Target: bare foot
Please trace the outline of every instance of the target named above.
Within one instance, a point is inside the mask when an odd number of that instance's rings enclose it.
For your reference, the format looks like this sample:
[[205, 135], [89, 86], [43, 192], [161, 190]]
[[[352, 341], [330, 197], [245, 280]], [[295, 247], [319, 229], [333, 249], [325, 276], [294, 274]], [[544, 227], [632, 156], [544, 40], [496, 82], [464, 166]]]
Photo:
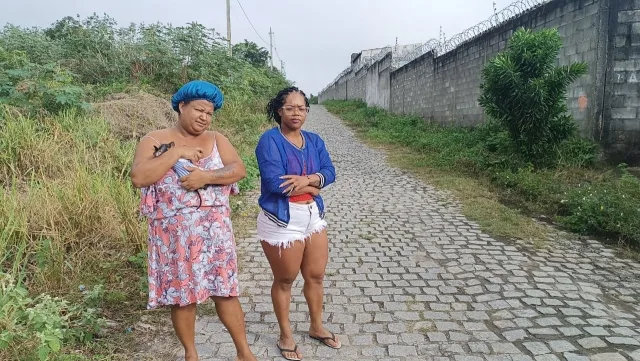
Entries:
[[185, 361], [199, 361], [199, 357], [196, 352], [192, 354], [185, 354]]
[[282, 353], [285, 358], [292, 359], [302, 359], [302, 354], [299, 348], [296, 349], [297, 346], [293, 338], [290, 338], [286, 339], [281, 339], [278, 341], [278, 345], [279, 349], [285, 350], [297, 350], [294, 352], [290, 352], [286, 351], [282, 352]]
[[320, 338], [319, 341], [324, 343], [328, 346], [335, 348], [340, 348], [341, 344], [336, 335], [335, 340], [332, 339], [332, 333], [327, 330], [324, 327], [319, 330], [313, 329], [309, 329], [309, 336], [313, 338]]

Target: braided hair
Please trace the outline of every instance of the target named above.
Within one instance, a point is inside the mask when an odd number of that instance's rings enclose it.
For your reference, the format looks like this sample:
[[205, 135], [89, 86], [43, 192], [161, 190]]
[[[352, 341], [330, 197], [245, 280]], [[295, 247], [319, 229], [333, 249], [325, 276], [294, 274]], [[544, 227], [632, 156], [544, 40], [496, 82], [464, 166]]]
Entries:
[[306, 95], [303, 91], [296, 87], [292, 86], [281, 90], [274, 98], [269, 101], [266, 107], [267, 116], [271, 119], [273, 119], [276, 123], [281, 124], [281, 117], [278, 111], [284, 104], [286, 98], [289, 94], [297, 92], [303, 96], [305, 100], [305, 106], [309, 108], [309, 101]]

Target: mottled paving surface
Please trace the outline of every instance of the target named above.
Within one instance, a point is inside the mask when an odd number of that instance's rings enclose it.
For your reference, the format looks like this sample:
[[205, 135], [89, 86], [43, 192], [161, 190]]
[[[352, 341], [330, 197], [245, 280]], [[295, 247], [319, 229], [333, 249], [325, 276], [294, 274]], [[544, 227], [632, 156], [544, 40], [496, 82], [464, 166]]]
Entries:
[[[338, 181], [325, 192], [331, 249], [327, 272], [325, 314], [328, 328], [341, 335], [344, 346], [339, 352], [320, 345], [306, 336], [309, 325], [306, 305], [301, 292], [302, 278], [295, 283], [291, 317], [296, 339], [307, 360], [410, 360], [457, 361], [592, 360], [596, 361], [640, 360], [640, 264], [617, 258], [612, 250], [595, 242], [571, 242], [557, 239], [545, 249], [536, 249], [525, 243], [509, 243], [496, 240], [480, 231], [478, 226], [461, 215], [458, 206], [443, 193], [404, 172], [386, 164], [384, 155], [364, 145], [337, 119], [316, 105], [312, 111], [306, 127], [324, 137], [337, 169]], [[240, 239], [242, 297], [251, 345], [260, 360], [282, 360], [276, 347], [278, 329], [270, 298], [271, 273], [258, 241]], [[197, 324], [199, 349], [203, 360], [231, 360], [235, 348], [216, 317], [202, 317]]]

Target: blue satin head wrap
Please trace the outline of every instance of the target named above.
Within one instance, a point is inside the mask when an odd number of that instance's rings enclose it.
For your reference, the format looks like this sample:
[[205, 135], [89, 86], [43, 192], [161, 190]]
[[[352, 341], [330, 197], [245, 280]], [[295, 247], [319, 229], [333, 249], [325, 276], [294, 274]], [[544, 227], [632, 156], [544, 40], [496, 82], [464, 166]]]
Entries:
[[214, 111], [221, 108], [223, 105], [223, 94], [217, 86], [209, 82], [200, 80], [194, 80], [183, 85], [171, 98], [172, 108], [177, 112], [179, 112], [179, 106], [180, 102], [188, 102], [194, 100], [206, 100], [210, 102], [214, 105]]

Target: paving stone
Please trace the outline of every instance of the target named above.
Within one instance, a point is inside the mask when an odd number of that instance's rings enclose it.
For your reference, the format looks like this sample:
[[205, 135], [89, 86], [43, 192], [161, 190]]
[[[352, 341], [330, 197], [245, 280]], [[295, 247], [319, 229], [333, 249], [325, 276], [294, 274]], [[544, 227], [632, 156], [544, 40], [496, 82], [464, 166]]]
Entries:
[[404, 323], [390, 323], [386, 325], [388, 326], [387, 327], [389, 331], [389, 332], [396, 333], [402, 333], [407, 331], [407, 325]]
[[449, 339], [452, 341], [460, 342], [464, 342], [469, 341], [469, 340], [471, 337], [472, 336], [467, 334], [456, 332], [449, 332]]
[[569, 337], [581, 335], [584, 334], [578, 328], [574, 327], [559, 327], [558, 330], [565, 336]]
[[627, 327], [614, 327], [616, 328], [611, 328], [610, 331], [616, 334], [618, 334], [626, 336], [636, 336], [639, 334], [638, 333]]
[[397, 335], [381, 334], [377, 334], [376, 337], [377, 343], [382, 345], [389, 344], [394, 344], [398, 343], [398, 339]]
[[535, 361], [562, 361], [555, 355], [551, 354], [547, 354], [545, 355], [539, 355], [535, 357]]
[[640, 361], [640, 349], [636, 350], [632, 352], [629, 352], [628, 354], [631, 359], [631, 360], [636, 361]]
[[538, 318], [538, 319], [534, 321], [539, 325], [543, 327], [552, 326], [561, 326], [562, 324], [558, 318], [554, 317], [549, 317], [547, 318]]
[[551, 352], [547, 346], [544, 343], [540, 342], [523, 342], [523, 346], [527, 349], [534, 355], [538, 355], [547, 354]]
[[419, 345], [424, 343], [425, 341], [425, 337], [423, 334], [413, 333], [402, 333], [400, 337], [401, 341], [403, 344], [412, 345]]
[[373, 339], [373, 335], [358, 335], [354, 337], [353, 341], [353, 345], [361, 346], [372, 345], [374, 344]]
[[578, 343], [583, 347], [587, 349], [600, 348], [602, 348], [607, 346], [605, 342], [599, 338], [597, 337], [588, 337], [590, 338], [585, 338], [578, 340]]
[[443, 343], [440, 348], [443, 353], [446, 354], [465, 354], [465, 352], [462, 346], [462, 345], [455, 343]]
[[482, 342], [469, 342], [468, 345], [472, 353], [476, 353], [489, 354], [490, 352], [489, 348], [487, 344]]
[[521, 352], [516, 346], [510, 343], [506, 343], [502, 342], [503, 343], [491, 343], [491, 347], [494, 353], [497, 354], [520, 354]]
[[590, 356], [590, 360], [593, 361], [628, 361], [625, 357], [618, 353], [602, 353], [598, 354], [595, 354]]
[[417, 356], [417, 352], [415, 346], [390, 345], [388, 349], [389, 353], [390, 356], [394, 357], [398, 357]]
[[489, 305], [494, 309], [498, 310], [511, 308], [512, 307], [510, 303], [504, 300], [497, 300], [489, 302]]
[[424, 319], [433, 320], [447, 320], [451, 319], [451, 317], [448, 313], [442, 312], [436, 312], [426, 311], [424, 312], [423, 313], [423, 317]]
[[569, 342], [565, 340], [554, 340], [548, 342], [549, 347], [556, 353], [560, 353], [572, 351], [576, 351], [577, 350], [575, 346], [574, 346]]
[[495, 334], [493, 332], [487, 331], [475, 331], [477, 332], [473, 332], [473, 338], [474, 338], [481, 341], [498, 341], [499, 337]]
[[509, 328], [513, 328], [516, 327], [516, 324], [509, 320], [499, 320], [493, 322], [495, 326], [501, 329]]
[[558, 332], [551, 328], [529, 328], [527, 331], [533, 335], [554, 335], [558, 334]]
[[533, 361], [533, 359], [531, 356], [525, 355], [511, 355], [512, 361]]
[[467, 356], [457, 355], [453, 357], [455, 361], [483, 361], [485, 360], [481, 357], [477, 356]]
[[532, 322], [528, 319], [524, 318], [517, 318], [512, 321], [520, 328], [527, 328], [532, 327], [534, 326]]
[[633, 338], [627, 337], [607, 337], [604, 339], [610, 343], [616, 345], [636, 346], [640, 346], [640, 342], [637, 340]]
[[507, 341], [519, 341], [523, 340], [528, 337], [526, 331], [522, 330], [514, 330], [512, 331], [508, 331], [503, 333], [503, 335]]
[[446, 342], [447, 340], [447, 338], [445, 334], [441, 332], [428, 332], [427, 335], [428, 337], [431, 342]]
[[440, 331], [460, 330], [462, 328], [457, 323], [451, 322], [440, 321], [436, 321], [435, 324], [436, 328]]
[[610, 333], [603, 328], [601, 327], [584, 327], [585, 332], [595, 336], [608, 336], [609, 334]]
[[592, 318], [588, 319], [587, 320], [587, 321], [590, 325], [595, 326], [611, 326], [612, 324], [612, 322], [606, 319]]
[[487, 330], [487, 326], [483, 323], [477, 322], [463, 322], [463, 328], [468, 331], [482, 331]]
[[563, 354], [564, 358], [568, 361], [590, 361], [589, 357], [587, 356], [577, 354], [569, 352], [567, 352]]
[[379, 347], [376, 346], [372, 347], [362, 348], [362, 355], [366, 357], [378, 357], [376, 358], [382, 357], [386, 355], [386, 349], [383, 347]]
[[634, 327], [634, 324], [628, 320], [624, 319], [621, 319], [613, 321], [620, 326], [625, 327]]

